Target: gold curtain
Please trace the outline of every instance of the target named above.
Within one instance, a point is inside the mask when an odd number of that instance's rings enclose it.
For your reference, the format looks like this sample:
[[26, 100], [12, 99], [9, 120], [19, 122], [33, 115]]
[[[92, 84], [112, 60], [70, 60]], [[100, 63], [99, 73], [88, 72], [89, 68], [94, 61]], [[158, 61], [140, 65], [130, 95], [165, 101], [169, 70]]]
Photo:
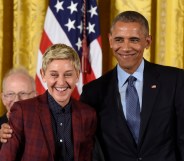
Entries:
[[[0, 0], [0, 44], [1, 42], [0, 49], [0, 84], [2, 84], [2, 79], [4, 75], [9, 69], [13, 67], [24, 66], [29, 72], [33, 76], [35, 76], [37, 59], [37, 55], [41, 36], [43, 29], [45, 15], [48, 4], [48, 0], [41, 1], [35, 0]], [[3, 107], [1, 101], [0, 112], [0, 116], [5, 112], [5, 108]]]
[[183, 47], [184, 41], [184, 1], [182, 0], [159, 0], [156, 5], [157, 11], [156, 32], [154, 36], [156, 41], [155, 46], [155, 61], [158, 63], [166, 65], [175, 66], [180, 68], [184, 68], [184, 45]]
[[[98, 1], [102, 41], [103, 61], [103, 73], [114, 67], [116, 61], [113, 57], [108, 42], [108, 34], [112, 19], [120, 12], [127, 10], [133, 10], [141, 12], [148, 20], [150, 24], [150, 32], [153, 37], [153, 42], [150, 50], [146, 50], [144, 57], [151, 62], [183, 68], [184, 64], [184, 46], [183, 48], [184, 40], [184, 0], [112, 0], [98, 0]], [[45, 15], [49, 0], [40, 1], [36, 0], [0, 0], [0, 84], [2, 84], [2, 79], [4, 75], [10, 68], [20, 66], [25, 66], [33, 77], [36, 72], [37, 55], [41, 36], [43, 28]], [[0, 111], [0, 116], [5, 111], [1, 102]], [[0, 89], [2, 91], [1, 86]]]

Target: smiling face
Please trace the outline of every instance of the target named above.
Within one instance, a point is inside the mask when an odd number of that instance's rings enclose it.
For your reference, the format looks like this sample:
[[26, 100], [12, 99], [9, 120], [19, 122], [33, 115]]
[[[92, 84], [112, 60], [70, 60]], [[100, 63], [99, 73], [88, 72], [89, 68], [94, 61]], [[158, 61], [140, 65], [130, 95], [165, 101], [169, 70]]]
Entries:
[[41, 70], [41, 75], [43, 80], [47, 85], [49, 94], [55, 99], [55, 101], [63, 107], [68, 104], [69, 100], [77, 82], [78, 82], [79, 75], [79, 71], [76, 70], [71, 60], [63, 59], [58, 59], [51, 61], [47, 66], [47, 67], [45, 71]]
[[151, 43], [151, 36], [146, 34], [145, 33], [145, 29], [139, 23], [135, 22], [124, 22], [118, 21], [113, 27], [111, 31], [111, 34], [109, 34], [109, 39], [110, 47], [112, 48], [114, 55], [118, 62], [121, 68], [126, 71], [126, 72], [131, 74], [134, 73], [139, 66], [143, 58], [144, 49], [150, 48], [149, 47]]

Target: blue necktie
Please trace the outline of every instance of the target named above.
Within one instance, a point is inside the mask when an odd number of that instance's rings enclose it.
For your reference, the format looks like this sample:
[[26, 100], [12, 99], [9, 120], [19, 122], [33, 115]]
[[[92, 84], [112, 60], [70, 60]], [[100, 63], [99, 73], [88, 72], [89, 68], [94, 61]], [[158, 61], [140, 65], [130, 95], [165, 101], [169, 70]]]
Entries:
[[132, 134], [136, 142], [137, 144], [138, 142], [139, 137], [140, 121], [140, 107], [138, 95], [137, 91], [134, 85], [136, 78], [132, 76], [129, 76], [128, 80], [128, 85], [126, 91], [126, 111], [127, 123]]

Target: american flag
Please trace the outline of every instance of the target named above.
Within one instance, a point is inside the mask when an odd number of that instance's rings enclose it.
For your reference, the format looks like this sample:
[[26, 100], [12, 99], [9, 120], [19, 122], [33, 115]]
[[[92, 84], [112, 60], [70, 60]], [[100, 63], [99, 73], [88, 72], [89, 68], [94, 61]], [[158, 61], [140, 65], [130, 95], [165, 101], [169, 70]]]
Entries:
[[37, 70], [36, 75], [36, 82], [37, 90], [39, 94], [43, 93], [47, 87], [42, 81], [40, 73], [40, 70], [42, 62], [42, 56], [47, 48], [51, 45], [57, 43], [63, 43], [68, 45], [74, 48], [79, 55], [81, 59], [82, 69], [80, 76], [79, 81], [74, 91], [73, 96], [78, 99], [82, 91], [83, 84], [87, 83], [101, 76], [102, 72], [102, 60], [101, 39], [99, 25], [98, 10], [96, 0], [51, 0], [47, 10], [42, 37], [38, 54]]

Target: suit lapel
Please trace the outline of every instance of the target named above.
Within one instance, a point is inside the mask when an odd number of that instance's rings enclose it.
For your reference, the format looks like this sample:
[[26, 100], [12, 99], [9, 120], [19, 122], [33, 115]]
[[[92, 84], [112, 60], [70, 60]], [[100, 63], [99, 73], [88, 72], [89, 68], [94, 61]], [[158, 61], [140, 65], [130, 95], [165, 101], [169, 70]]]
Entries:
[[156, 73], [158, 72], [152, 70], [151, 65], [149, 62], [145, 61], [144, 74], [143, 92], [142, 99], [143, 97], [142, 103], [141, 120], [140, 138], [140, 144], [143, 140], [143, 137], [147, 126], [155, 103], [154, 103], [160, 87], [159, 85], [158, 76], [159, 78], [159, 73]]
[[50, 110], [49, 109], [47, 100], [47, 96], [46, 92], [43, 96], [42, 94], [40, 98], [41, 103], [38, 106], [39, 111], [38, 112], [40, 117], [41, 125], [42, 123], [42, 128], [46, 141], [48, 148], [51, 153], [52, 160], [54, 158], [55, 152], [55, 143], [54, 138], [52, 125], [51, 118]]
[[109, 88], [108, 94], [109, 93], [108, 97], [105, 99], [109, 101], [108, 104], [109, 106], [114, 107], [116, 108], [118, 113], [120, 117], [122, 117], [123, 120], [126, 121], [123, 111], [121, 103], [121, 100], [119, 91], [118, 87], [117, 72], [117, 68], [114, 68], [112, 75], [112, 79], [110, 83], [108, 88]]
[[75, 161], [78, 161], [79, 156], [80, 142], [81, 142], [80, 140], [82, 136], [81, 135], [82, 131], [81, 130], [82, 127], [80, 126], [82, 125], [80, 112], [79, 108], [80, 109], [79, 107], [77, 111], [77, 106], [76, 108], [77, 104], [76, 105], [75, 100], [72, 99], [72, 128], [73, 134], [74, 150], [74, 155]]

